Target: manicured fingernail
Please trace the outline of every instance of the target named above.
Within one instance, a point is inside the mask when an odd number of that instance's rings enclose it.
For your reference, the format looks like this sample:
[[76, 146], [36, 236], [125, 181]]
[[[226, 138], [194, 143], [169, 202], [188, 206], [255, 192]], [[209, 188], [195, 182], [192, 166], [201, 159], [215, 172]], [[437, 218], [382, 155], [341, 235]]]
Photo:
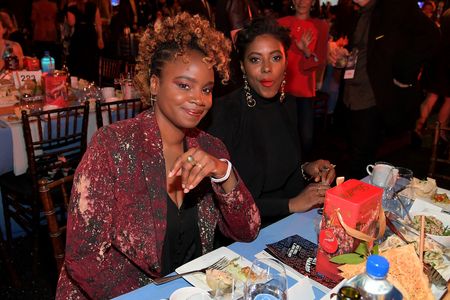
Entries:
[[185, 189], [185, 185], [186, 184], [182, 183], [182, 188]]
[[192, 185], [190, 185], [189, 188], [191, 190], [195, 187]]
[[184, 191], [184, 193], [188, 193], [190, 190], [185, 188]]

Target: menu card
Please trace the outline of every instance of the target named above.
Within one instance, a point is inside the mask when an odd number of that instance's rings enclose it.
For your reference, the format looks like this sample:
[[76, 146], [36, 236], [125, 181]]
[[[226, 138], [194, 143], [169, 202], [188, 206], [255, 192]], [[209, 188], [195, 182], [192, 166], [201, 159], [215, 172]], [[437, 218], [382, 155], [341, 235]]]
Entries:
[[297, 235], [293, 235], [275, 243], [267, 245], [266, 251], [287, 265], [291, 267], [305, 276], [307, 276], [313, 280], [331, 289], [336, 286], [339, 282], [331, 279], [317, 272], [316, 271], [316, 258], [318, 247], [317, 245]]

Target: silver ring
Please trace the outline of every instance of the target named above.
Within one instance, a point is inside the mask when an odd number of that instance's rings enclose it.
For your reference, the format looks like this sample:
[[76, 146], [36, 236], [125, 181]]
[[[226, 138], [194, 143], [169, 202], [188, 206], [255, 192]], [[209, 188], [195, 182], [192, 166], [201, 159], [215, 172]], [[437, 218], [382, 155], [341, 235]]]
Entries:
[[190, 155], [189, 155], [186, 160], [187, 162], [192, 164], [194, 166], [197, 164], [194, 158]]

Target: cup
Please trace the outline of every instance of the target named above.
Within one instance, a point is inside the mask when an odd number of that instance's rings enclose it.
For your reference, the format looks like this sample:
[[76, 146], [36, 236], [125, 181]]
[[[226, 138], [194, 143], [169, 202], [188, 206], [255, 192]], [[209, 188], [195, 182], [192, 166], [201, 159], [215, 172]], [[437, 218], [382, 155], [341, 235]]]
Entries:
[[384, 162], [378, 162], [373, 165], [371, 164], [367, 165], [366, 170], [369, 175], [371, 175], [370, 183], [379, 187], [386, 188], [384, 187], [393, 186], [394, 183], [395, 185], [394, 178], [394, 172], [395, 168], [391, 164]]
[[247, 279], [244, 291], [244, 300], [260, 300], [264, 299], [279, 300], [283, 300], [287, 299], [287, 280], [285, 267], [280, 261], [270, 258], [264, 258], [260, 259], [255, 259], [252, 264], [251, 271], [254, 275]]
[[104, 100], [115, 97], [115, 91], [114, 87], [104, 87], [101, 89], [102, 91], [103, 98], [106, 99]]

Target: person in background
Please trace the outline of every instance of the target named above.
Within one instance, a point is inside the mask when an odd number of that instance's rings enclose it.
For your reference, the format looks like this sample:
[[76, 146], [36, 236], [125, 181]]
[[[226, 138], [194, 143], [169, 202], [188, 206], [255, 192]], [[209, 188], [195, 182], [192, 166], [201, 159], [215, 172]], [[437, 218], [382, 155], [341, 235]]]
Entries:
[[[413, 141], [420, 145], [423, 130], [429, 115], [437, 101], [439, 96], [443, 96], [444, 102], [439, 111], [437, 120], [441, 123], [441, 126], [447, 126], [450, 114], [450, 60], [448, 57], [450, 49], [450, 25], [449, 21], [450, 15], [450, 10], [443, 13], [439, 21], [440, 27], [441, 38], [437, 55], [434, 56], [429, 64], [425, 65], [422, 74], [422, 84], [427, 93], [425, 99], [422, 103], [420, 109], [420, 117], [416, 120], [415, 136], [419, 140]], [[448, 143], [448, 139], [442, 132], [441, 139]], [[426, 14], [430, 19], [430, 14]], [[426, 2], [426, 1], [422, 9], [424, 9]]]
[[45, 51], [49, 51], [51, 56], [56, 57], [60, 57], [60, 49], [56, 46], [57, 36], [57, 17], [58, 11], [57, 4], [48, 0], [37, 0], [32, 3], [31, 19], [33, 31], [33, 37], [32, 35], [34, 53], [39, 58], [43, 57]]
[[24, 57], [22, 49], [20, 44], [16, 42], [9, 40], [5, 39], [4, 36], [6, 35], [8, 26], [7, 20], [4, 16], [4, 15], [0, 13], [0, 71], [3, 71], [5, 68], [5, 63], [3, 58], [4, 58], [6, 52], [12, 50], [12, 52], [16, 57], [17, 55], [19, 65], [19, 69], [23, 69], [23, 57]]
[[315, 0], [294, 0], [295, 16], [287, 16], [277, 20], [281, 25], [290, 29], [292, 41], [291, 46], [288, 51], [288, 63], [286, 73], [286, 91], [297, 98], [298, 128], [302, 149], [302, 153], [306, 159], [310, 159], [312, 155], [314, 136], [314, 98], [316, 95], [316, 72], [322, 72], [327, 64], [327, 57], [328, 37], [329, 27], [326, 21], [311, 17], [310, 13], [315, 4]]
[[[226, 145], [236, 168], [255, 199], [261, 214], [263, 227], [294, 212], [303, 212], [323, 204], [325, 193], [335, 176], [335, 171], [329, 161], [319, 160], [310, 163], [302, 161], [297, 125], [296, 99], [284, 91], [287, 60], [286, 54], [291, 42], [288, 29], [281, 26], [274, 19], [264, 18], [254, 18], [251, 23], [238, 33], [236, 43], [244, 79], [244, 85], [232, 93], [215, 100], [213, 108], [200, 126], [211, 134], [220, 138]], [[318, 182], [304, 186], [306, 181], [311, 179]]]
[[340, 36], [347, 36], [349, 40], [349, 48], [353, 56], [344, 48], [335, 47], [329, 50], [329, 60], [335, 66], [338, 59], [345, 58], [355, 63], [347, 64], [347, 68], [344, 72], [343, 89], [343, 100], [346, 110], [347, 131], [350, 137], [350, 153], [351, 161], [345, 177], [361, 178], [366, 175], [365, 166], [376, 161], [375, 152], [385, 136], [397, 136], [413, 129], [419, 110], [420, 97], [417, 87], [418, 74], [423, 63], [433, 55], [439, 40], [439, 34], [432, 21], [427, 18], [419, 9], [416, 2], [407, 0], [392, 1], [388, 0], [352, 0], [361, 8], [352, 14], [349, 24], [353, 24], [348, 32], [341, 33]]
[[211, 106], [215, 70], [226, 81], [229, 75], [228, 64], [230, 43], [223, 35], [211, 28], [209, 22], [197, 16], [184, 13], [164, 20], [159, 32], [148, 30], [141, 39], [137, 79], [147, 100], [153, 102], [153, 109], [145, 111], [136, 117], [99, 129], [93, 138], [75, 174], [68, 216], [66, 254], [58, 285], [56, 299], [109, 299], [148, 284], [152, 278], [160, 277], [172, 272], [179, 266], [212, 250], [216, 226], [226, 236], [238, 241], [251, 241], [257, 236], [260, 226], [260, 215], [251, 195], [230, 162], [226, 148], [221, 141], [195, 128]]
[[69, 55], [69, 70], [72, 75], [90, 81], [94, 81], [98, 80], [99, 59], [99, 53], [104, 47], [102, 32], [102, 24], [98, 8], [94, 2], [83, 0], [76, 0], [76, 2], [69, 4], [67, 16], [68, 23], [74, 30], [70, 40]]
[[9, 10], [3, 9], [1, 11], [0, 9], [0, 14], [4, 20], [4, 27], [6, 31], [5, 36], [8, 40], [18, 43], [22, 48], [23, 52], [28, 55], [28, 51], [27, 42], [24, 35], [19, 29], [15, 17]]

